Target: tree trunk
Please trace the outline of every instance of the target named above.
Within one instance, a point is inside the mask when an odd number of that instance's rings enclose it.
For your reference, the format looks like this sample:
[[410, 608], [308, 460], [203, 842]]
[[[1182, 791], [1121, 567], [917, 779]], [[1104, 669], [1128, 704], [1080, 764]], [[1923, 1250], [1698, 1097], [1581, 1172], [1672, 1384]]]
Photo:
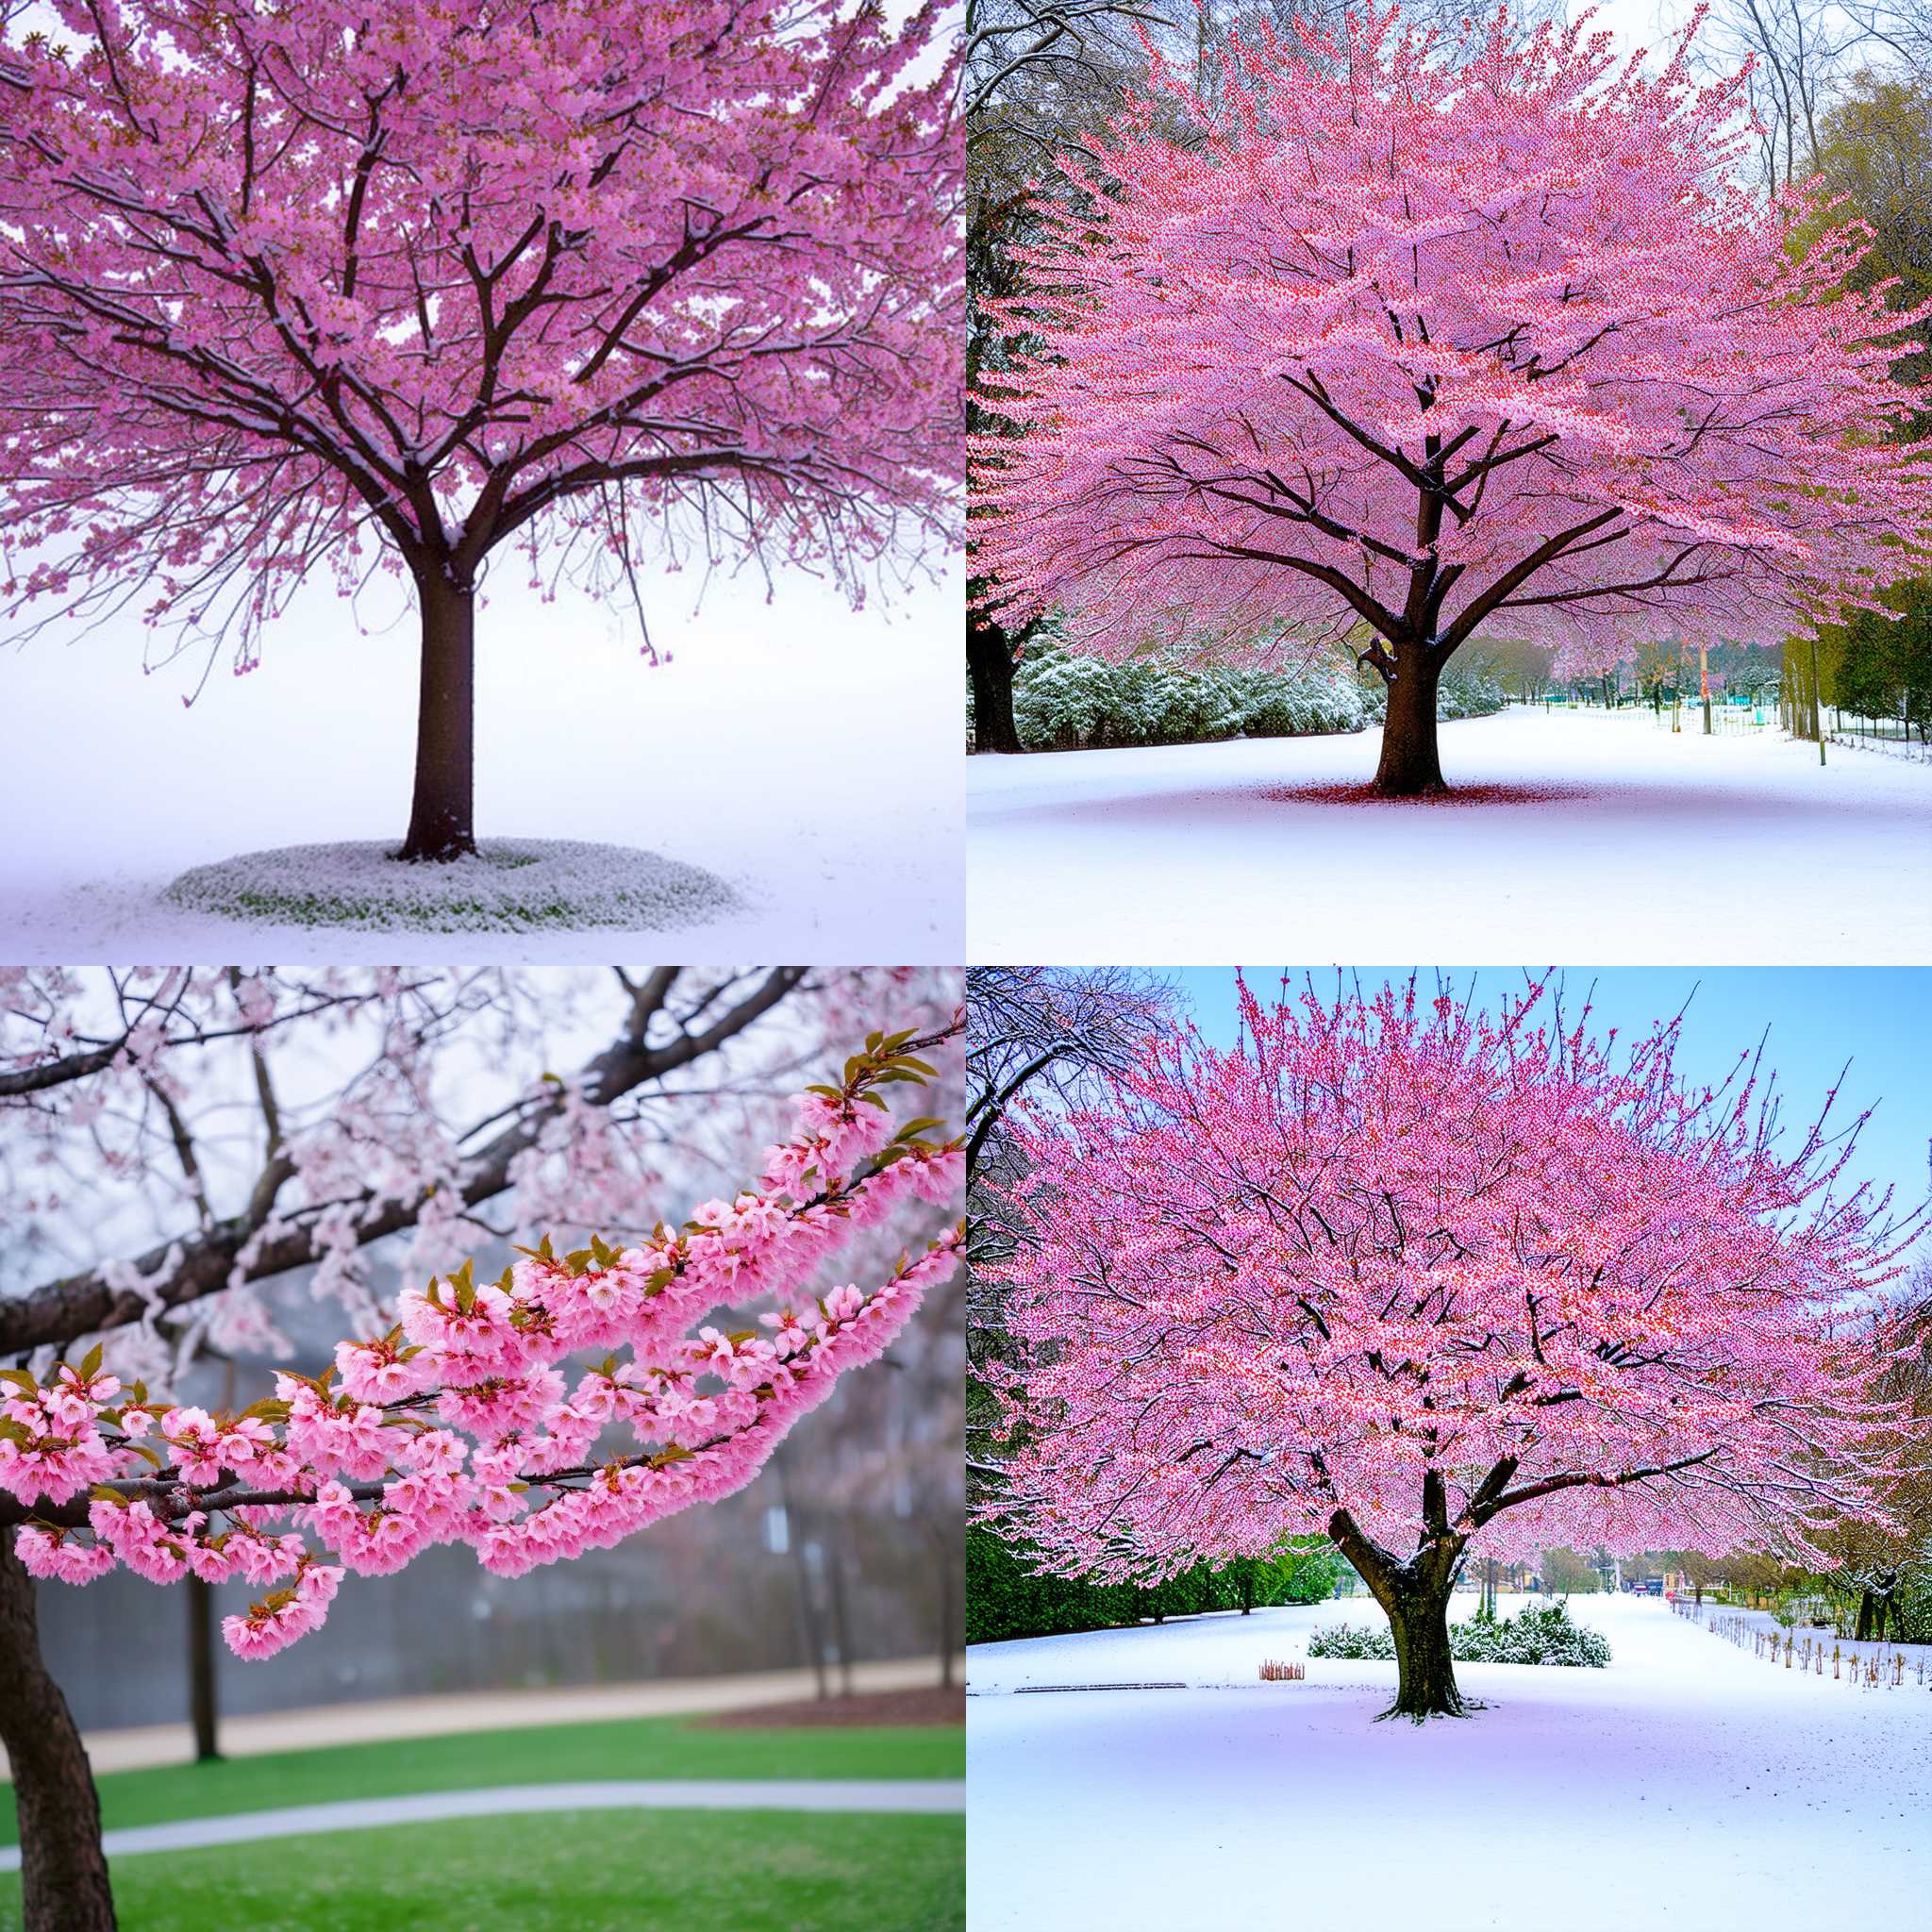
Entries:
[[187, 1611], [187, 1633], [189, 1655], [190, 1709], [197, 1763], [220, 1759], [215, 1674], [213, 1587], [192, 1574], [183, 1580]]
[[1361, 1531], [1347, 1512], [1338, 1510], [1330, 1521], [1329, 1536], [1357, 1571], [1390, 1619], [1398, 1667], [1396, 1700], [1379, 1717], [1406, 1716], [1418, 1723], [1436, 1716], [1464, 1716], [1472, 1707], [1464, 1704], [1455, 1679], [1448, 1628], [1448, 1605], [1466, 1539], [1445, 1533], [1424, 1544], [1405, 1562]]
[[959, 1552], [956, 1540], [956, 1526], [928, 1521], [928, 1534], [939, 1557], [936, 1574], [941, 1688], [951, 1689], [955, 1680], [954, 1657], [957, 1644], [956, 1611], [958, 1597], [956, 1574], [959, 1562]]
[[1017, 754], [1023, 750], [1013, 714], [1014, 667], [1010, 642], [1005, 630], [969, 609], [967, 636], [968, 669], [974, 710], [974, 749], [978, 752]]
[[1395, 1701], [1382, 1717], [1406, 1716], [1418, 1723], [1434, 1716], [1462, 1717], [1467, 1711], [1455, 1679], [1448, 1627], [1449, 1589], [1446, 1582], [1439, 1589], [1412, 1583], [1394, 1591], [1384, 1607], [1389, 1614], [1396, 1650], [1399, 1680]]
[[844, 1548], [846, 1530], [842, 1517], [834, 1519], [825, 1541], [830, 1611], [839, 1665], [841, 1695], [848, 1700], [855, 1694], [853, 1644], [846, 1581]]
[[394, 857], [410, 861], [445, 861], [475, 853], [473, 807], [475, 591], [455, 586], [431, 570], [417, 578], [422, 635], [416, 762], [411, 817], [405, 841]]
[[1439, 762], [1437, 700], [1441, 665], [1420, 652], [1406, 650], [1398, 655], [1393, 676], [1387, 688], [1388, 704], [1378, 765], [1373, 790], [1382, 797], [1406, 798], [1440, 794], [1447, 790]]
[[11, 1530], [0, 1530], [0, 1739], [9, 1758], [22, 1854], [23, 1932], [115, 1932], [116, 1920], [101, 1836], [98, 1801], [89, 1761], [62, 1692], [46, 1671], [39, 1647], [33, 1582], [16, 1557]]
[[1872, 1638], [1875, 1603], [1874, 1593], [1867, 1588], [1861, 1591], [1855, 1632], [1855, 1641], [1867, 1641]]
[[805, 1524], [792, 1501], [788, 1457], [782, 1449], [774, 1454], [781, 1507], [786, 1520], [787, 1540], [793, 1560], [797, 1619], [802, 1647], [813, 1670], [816, 1697], [821, 1701], [828, 1700], [830, 1692], [825, 1648], [816, 1599]]

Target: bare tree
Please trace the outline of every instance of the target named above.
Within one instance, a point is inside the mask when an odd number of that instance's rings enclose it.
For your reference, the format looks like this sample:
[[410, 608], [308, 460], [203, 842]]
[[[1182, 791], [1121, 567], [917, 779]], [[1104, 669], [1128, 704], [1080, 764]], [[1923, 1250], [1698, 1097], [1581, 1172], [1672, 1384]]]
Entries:
[[1714, 0], [1698, 42], [1698, 54], [1706, 66], [1728, 74], [1749, 59], [1748, 101], [1757, 123], [1760, 182], [1767, 192], [1776, 192], [1806, 182], [1820, 172], [1825, 113], [1839, 83], [1845, 76], [1864, 34], [1836, 0]]
[[[1004, 1129], [1009, 1109], [1024, 1099], [1071, 1108], [1097, 1094], [1109, 1073], [1125, 1070], [1153, 1038], [1173, 1025], [1179, 996], [1176, 987], [1147, 971], [1116, 967], [1090, 969], [991, 966], [970, 969], [967, 975], [968, 1287], [969, 1374], [1003, 1356], [1002, 1289], [981, 1272], [1025, 1238], [1025, 1224], [1011, 1196], [1021, 1175], [1019, 1158]], [[986, 1452], [988, 1415], [969, 1387], [966, 1425], [968, 1476], [997, 1474]]]

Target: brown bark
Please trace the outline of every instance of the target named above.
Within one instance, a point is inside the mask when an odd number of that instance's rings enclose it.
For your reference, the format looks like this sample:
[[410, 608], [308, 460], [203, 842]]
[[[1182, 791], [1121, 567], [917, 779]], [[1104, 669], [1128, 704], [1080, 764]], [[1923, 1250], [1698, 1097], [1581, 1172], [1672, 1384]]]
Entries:
[[951, 1689], [955, 1678], [954, 1656], [958, 1641], [956, 1627], [958, 1595], [957, 1576], [961, 1557], [957, 1523], [940, 1523], [928, 1518], [927, 1530], [937, 1555], [937, 1613], [941, 1688]]
[[1432, 653], [1412, 647], [1400, 652], [1387, 688], [1388, 702], [1378, 765], [1373, 787], [1378, 795], [1394, 798], [1427, 796], [1447, 791], [1439, 761], [1437, 704], [1441, 664]]
[[1419, 1723], [1435, 1716], [1461, 1717], [1478, 1707], [1466, 1704], [1456, 1682], [1448, 1629], [1448, 1606], [1465, 1538], [1442, 1533], [1423, 1543], [1414, 1556], [1404, 1561], [1361, 1532], [1346, 1511], [1337, 1511], [1330, 1523], [1330, 1536], [1360, 1575], [1389, 1618], [1396, 1653], [1398, 1682], [1395, 1699], [1380, 1718], [1403, 1716]]
[[1017, 754], [1023, 750], [1013, 712], [1014, 667], [1010, 641], [1005, 630], [968, 609], [967, 654], [974, 719], [974, 747], [977, 752]]
[[12, 1530], [0, 1530], [0, 1739], [9, 1758], [22, 1854], [23, 1932], [115, 1932], [116, 1920], [101, 1836], [98, 1801], [89, 1760], [63, 1694], [45, 1669], [39, 1645], [33, 1582], [15, 1555]]
[[190, 1711], [197, 1762], [215, 1761], [220, 1758], [215, 1673], [213, 1587], [192, 1574], [184, 1580], [189, 1661]]
[[456, 585], [431, 569], [417, 577], [422, 630], [416, 762], [411, 815], [406, 838], [395, 858], [411, 861], [445, 861], [475, 853], [474, 803], [475, 599], [472, 588]]

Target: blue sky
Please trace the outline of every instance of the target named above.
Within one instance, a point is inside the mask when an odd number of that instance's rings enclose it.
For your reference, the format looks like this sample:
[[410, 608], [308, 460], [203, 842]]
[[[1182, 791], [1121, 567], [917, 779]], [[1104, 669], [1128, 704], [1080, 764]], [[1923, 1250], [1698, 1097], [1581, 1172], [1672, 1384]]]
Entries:
[[[1932, 1110], [1932, 970], [1903, 968], [1570, 968], [1561, 973], [1567, 1012], [1591, 992], [1592, 1029], [1615, 1026], [1624, 1040], [1677, 1012], [1689, 1001], [1676, 1065], [1687, 1079], [1718, 1080], [1768, 1032], [1766, 1063], [1776, 1071], [1786, 1129], [1802, 1130], [1849, 1061], [1833, 1118], [1846, 1123], [1864, 1108], [1873, 1108], [1852, 1170], [1858, 1177], [1896, 1186], [1898, 1203], [1914, 1207], [1927, 1192]], [[1200, 968], [1174, 972], [1203, 1035], [1219, 1044], [1231, 1041], [1237, 1026], [1233, 971]], [[1521, 968], [1477, 969], [1477, 1003], [1487, 1005], [1524, 983]], [[1273, 996], [1282, 967], [1247, 968], [1249, 984], [1260, 997]], [[1349, 968], [1367, 991], [1391, 977], [1407, 978], [1408, 968]], [[1297, 984], [1311, 971], [1318, 991], [1334, 991], [1335, 968], [1290, 967]], [[1465, 988], [1471, 972], [1457, 969], [1447, 975]], [[1423, 984], [1433, 987], [1435, 969], [1423, 969]]]

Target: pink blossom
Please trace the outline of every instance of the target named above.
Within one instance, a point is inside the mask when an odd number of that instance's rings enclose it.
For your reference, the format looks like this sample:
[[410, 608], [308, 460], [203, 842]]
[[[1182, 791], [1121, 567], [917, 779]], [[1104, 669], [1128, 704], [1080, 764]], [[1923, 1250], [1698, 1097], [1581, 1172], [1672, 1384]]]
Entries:
[[[869, 1294], [855, 1282], [831, 1289], [812, 1319], [794, 1313], [809, 1274], [860, 1227], [929, 1191], [923, 1169], [942, 1151], [918, 1140], [882, 1167], [874, 1158], [891, 1132], [847, 1117], [879, 1110], [853, 1104], [894, 1061], [881, 1045], [848, 1063], [844, 1101], [800, 1110], [818, 1191], [802, 1201], [779, 1184], [699, 1205], [690, 1233], [660, 1236], [635, 1248], [528, 1255], [499, 1283], [475, 1284], [470, 1268], [398, 1298], [399, 1327], [382, 1340], [341, 1342], [332, 1378], [277, 1374], [275, 1403], [238, 1417], [138, 1403], [121, 1412], [124, 1425], [157, 1427], [174, 1460], [159, 1470], [103, 1442], [93, 1426], [120, 1384], [69, 1375], [49, 1390], [11, 1382], [2, 1399], [11, 1428], [0, 1441], [0, 1488], [18, 1500], [69, 1506], [60, 1527], [23, 1531], [24, 1557], [39, 1574], [82, 1582], [119, 1562], [152, 1582], [242, 1577], [271, 1594], [223, 1624], [225, 1641], [242, 1658], [270, 1657], [321, 1624], [342, 1573], [392, 1574], [436, 1542], [465, 1541], [486, 1567], [504, 1576], [615, 1544], [672, 1512], [719, 1499], [753, 1480], [789, 1427], [829, 1393], [841, 1374], [879, 1355], [916, 1307], [924, 1289], [957, 1266], [960, 1229], [935, 1238]], [[713, 1312], [755, 1289], [781, 1300], [742, 1329]], [[626, 1351], [569, 1383], [562, 1364], [585, 1344]], [[610, 1427], [632, 1438], [628, 1452], [599, 1441]], [[769, 1166], [797, 1174], [800, 1163], [781, 1154]], [[84, 1508], [70, 1497], [106, 1479]]]

